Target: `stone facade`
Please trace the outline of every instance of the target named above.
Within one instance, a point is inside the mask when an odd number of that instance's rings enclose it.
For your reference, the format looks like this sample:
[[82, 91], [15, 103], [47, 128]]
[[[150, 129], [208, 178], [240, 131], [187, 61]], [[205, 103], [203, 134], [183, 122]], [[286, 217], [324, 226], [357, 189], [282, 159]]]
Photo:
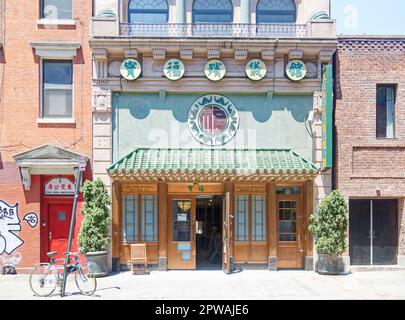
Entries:
[[[312, 1], [296, 1], [297, 18], [296, 23], [297, 28], [301, 33], [294, 35], [279, 34], [280, 38], [270, 37], [263, 39], [236, 39], [232, 36], [227, 39], [212, 37], [205, 39], [189, 37], [182, 38], [177, 34], [169, 36], [163, 33], [161, 37], [153, 36], [147, 40], [139, 33], [131, 33], [128, 28], [127, 0], [118, 1], [96, 0], [92, 22], [90, 44], [93, 55], [93, 153], [94, 175], [102, 179], [110, 189], [112, 183], [105, 169], [115, 160], [114, 153], [120, 143], [126, 144], [124, 140], [114, 141], [112, 132], [117, 129], [117, 116], [111, 103], [118, 100], [120, 93], [159, 93], [159, 97], [164, 101], [168, 93], [192, 94], [194, 92], [240, 93], [242, 87], [245, 93], [265, 95], [270, 100], [277, 94], [304, 94], [313, 96], [313, 119], [307, 123], [312, 137], [312, 147], [309, 151], [309, 159], [320, 167], [322, 163], [322, 129], [321, 96], [322, 69], [325, 64], [331, 63], [336, 47], [335, 21], [328, 18], [329, 14], [329, 1], [322, 0]], [[192, 0], [169, 0], [168, 23], [183, 23], [192, 24]], [[250, 23], [255, 26], [257, 0], [232, 1], [234, 11], [233, 24]], [[222, 59], [227, 66], [228, 77], [216, 83], [208, 81], [203, 74], [204, 64], [213, 57]], [[331, 170], [324, 170], [314, 182], [310, 197], [313, 197], [313, 210], [331, 190]], [[293, 58], [300, 58], [306, 63], [310, 76], [298, 83], [293, 83], [286, 78], [285, 71], [286, 63]], [[171, 58], [181, 58], [187, 70], [183, 79], [176, 81], [170, 81], [161, 77], [165, 60]], [[266, 78], [256, 83], [246, 79], [244, 66], [252, 58], [261, 58], [267, 64], [268, 70]], [[119, 68], [122, 61], [128, 58], [135, 58], [142, 62], [142, 77], [133, 82], [120, 78]], [[313, 268], [313, 256], [306, 259], [304, 264], [308, 270]], [[321, 15], [321, 19], [312, 17]]]
[[[334, 187], [342, 191], [347, 199], [356, 198], [378, 199], [395, 198], [399, 200], [398, 225], [399, 238], [398, 261], [402, 261], [405, 254], [404, 202], [405, 194], [405, 178], [404, 174], [405, 162], [405, 88], [405, 66], [403, 62], [405, 58], [405, 37], [360, 37], [340, 37], [336, 59], [335, 70], [336, 78], [335, 85], [336, 89], [335, 98], [336, 102], [335, 111], [335, 148]], [[395, 120], [395, 138], [391, 139], [376, 138], [376, 88], [378, 84], [389, 84], [396, 85]]]

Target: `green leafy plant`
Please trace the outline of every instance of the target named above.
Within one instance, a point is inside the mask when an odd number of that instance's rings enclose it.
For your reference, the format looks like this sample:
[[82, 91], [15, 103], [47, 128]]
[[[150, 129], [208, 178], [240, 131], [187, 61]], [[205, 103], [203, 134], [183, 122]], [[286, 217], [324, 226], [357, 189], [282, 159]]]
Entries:
[[99, 178], [94, 181], [87, 180], [84, 184], [81, 189], [84, 201], [81, 211], [84, 217], [78, 239], [79, 242], [80, 252], [84, 253], [102, 251], [106, 251], [110, 240], [109, 234], [110, 214], [108, 206], [111, 204], [111, 200], [103, 183]]
[[318, 253], [336, 256], [340, 255], [344, 253], [347, 245], [346, 241], [346, 237], [348, 226], [348, 207], [343, 195], [340, 191], [335, 190], [321, 202], [315, 213], [310, 216], [310, 222], [309, 229], [315, 237], [315, 245]]

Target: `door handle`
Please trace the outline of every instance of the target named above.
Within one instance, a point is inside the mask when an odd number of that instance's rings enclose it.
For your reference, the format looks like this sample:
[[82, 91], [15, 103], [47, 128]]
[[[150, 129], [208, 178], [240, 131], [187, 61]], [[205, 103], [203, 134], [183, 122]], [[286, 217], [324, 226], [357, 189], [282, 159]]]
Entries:
[[52, 232], [49, 232], [49, 238], [51, 241], [52, 237]]

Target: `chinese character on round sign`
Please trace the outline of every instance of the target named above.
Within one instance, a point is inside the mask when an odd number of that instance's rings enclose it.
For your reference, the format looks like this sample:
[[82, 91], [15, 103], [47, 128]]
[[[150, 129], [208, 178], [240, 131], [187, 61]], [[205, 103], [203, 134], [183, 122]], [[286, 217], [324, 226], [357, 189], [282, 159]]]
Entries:
[[212, 81], [218, 81], [224, 78], [226, 71], [226, 69], [225, 65], [221, 60], [214, 59], [209, 61], [208, 61], [206, 65], [205, 64], [205, 69], [204, 71], [207, 78]]
[[182, 61], [181, 61], [177, 59], [170, 59], [165, 63], [164, 68], [164, 75], [170, 80], [178, 80], [182, 78], [185, 72], [185, 67]]
[[248, 62], [246, 66], [246, 75], [247, 75], [249, 79], [256, 81], [261, 80], [265, 77], [267, 72], [267, 68], [265, 64], [262, 60], [258, 59], [253, 59]]
[[297, 60], [291, 60], [288, 64], [286, 68], [286, 73], [289, 79], [293, 81], [299, 81], [305, 78], [307, 72], [305, 63], [303, 61], [299, 60], [295, 59]]
[[127, 80], [136, 80], [140, 75], [142, 70], [141, 65], [137, 60], [133, 59], [126, 59], [126, 60], [122, 62], [120, 70], [122, 77], [123, 77]]

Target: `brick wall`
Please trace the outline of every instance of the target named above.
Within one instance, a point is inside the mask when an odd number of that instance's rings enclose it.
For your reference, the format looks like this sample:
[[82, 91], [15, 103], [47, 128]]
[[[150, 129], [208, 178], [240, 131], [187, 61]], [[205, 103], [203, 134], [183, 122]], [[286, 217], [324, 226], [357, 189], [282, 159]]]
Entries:
[[[39, 1], [27, 0], [20, 1], [6, 1], [4, 15], [5, 24], [4, 41], [0, 63], [0, 166], [0, 199], [12, 205], [19, 203], [20, 217], [31, 210], [40, 216], [40, 203], [39, 176], [33, 176], [31, 191], [24, 191], [19, 171], [14, 162], [12, 155], [46, 144], [51, 144], [85, 155], [91, 160], [92, 154], [91, 71], [91, 56], [88, 41], [89, 32], [88, 27], [92, 11], [92, 2], [87, 0], [73, 0], [73, 17], [76, 25], [70, 26], [46, 26], [36, 25], [39, 18]], [[36, 124], [40, 111], [40, 61], [30, 44], [30, 42], [62, 41], [80, 43], [81, 47], [73, 61], [73, 95], [74, 99], [73, 105], [75, 124]], [[39, 223], [36, 229], [31, 229], [24, 221], [20, 235], [24, 241], [24, 245], [18, 249], [22, 256], [22, 260], [18, 267], [23, 268], [28, 267], [39, 261]]]
[[[403, 214], [405, 193], [405, 159], [404, 155], [405, 138], [405, 38], [340, 38], [339, 42], [335, 68], [336, 80], [335, 139], [335, 166], [334, 170], [335, 186], [342, 191], [347, 199], [354, 197], [372, 198], [378, 196], [377, 189], [381, 189], [381, 198], [399, 198], [399, 225], [400, 241], [399, 255], [405, 255], [405, 218]], [[377, 84], [397, 84], [395, 112], [395, 139], [376, 139], [376, 88]]]

